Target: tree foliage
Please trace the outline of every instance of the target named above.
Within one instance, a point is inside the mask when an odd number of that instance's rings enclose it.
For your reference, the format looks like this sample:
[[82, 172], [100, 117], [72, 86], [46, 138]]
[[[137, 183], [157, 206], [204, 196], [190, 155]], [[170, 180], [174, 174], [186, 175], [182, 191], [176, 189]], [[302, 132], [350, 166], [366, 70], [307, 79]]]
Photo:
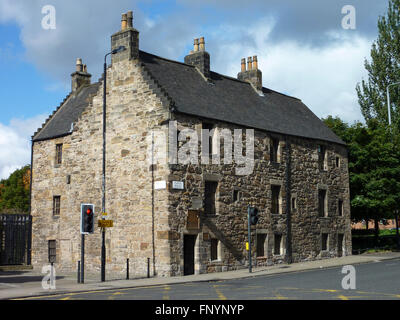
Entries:
[[[388, 85], [400, 82], [400, 0], [389, 0], [389, 6], [386, 16], [381, 16], [378, 21], [378, 39], [373, 43], [371, 51], [371, 61], [365, 60], [364, 64], [368, 74], [368, 80], [363, 80], [356, 88], [361, 111], [366, 121], [372, 119], [376, 119], [382, 124], [388, 124], [387, 98], [386, 91]], [[400, 129], [400, 86], [394, 86], [390, 88], [390, 98], [392, 105], [392, 118], [394, 127]]]
[[349, 126], [339, 118], [330, 117], [322, 120], [347, 144], [349, 153], [350, 196], [351, 202], [351, 212], [353, 221], [367, 220], [371, 219], [376, 220], [393, 218], [393, 212], [400, 200], [400, 162], [399, 135], [394, 132], [390, 132], [387, 126], [382, 126], [377, 119], [371, 119], [365, 125], [359, 122]]
[[28, 165], [24, 167], [13, 172], [8, 179], [4, 179], [0, 181], [0, 213], [29, 213], [30, 184], [30, 166]]

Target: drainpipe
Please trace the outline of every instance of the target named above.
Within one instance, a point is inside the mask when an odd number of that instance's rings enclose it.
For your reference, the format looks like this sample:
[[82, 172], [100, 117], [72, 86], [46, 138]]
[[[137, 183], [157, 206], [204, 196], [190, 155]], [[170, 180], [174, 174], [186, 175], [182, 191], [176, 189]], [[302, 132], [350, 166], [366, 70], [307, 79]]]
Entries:
[[286, 211], [285, 209], [286, 217], [286, 224], [287, 224], [286, 228], [287, 232], [286, 237], [286, 253], [285, 257], [288, 264], [292, 264], [292, 245], [291, 240], [292, 242], [291, 231], [291, 147], [287, 137], [285, 140], [286, 158], [286, 177], [285, 181], [286, 197]]

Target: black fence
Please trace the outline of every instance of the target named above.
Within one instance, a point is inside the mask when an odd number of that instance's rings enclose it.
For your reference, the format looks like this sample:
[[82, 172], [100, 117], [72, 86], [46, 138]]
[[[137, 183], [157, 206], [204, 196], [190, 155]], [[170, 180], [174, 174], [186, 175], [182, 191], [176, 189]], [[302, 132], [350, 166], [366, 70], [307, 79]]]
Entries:
[[31, 241], [32, 219], [31, 215], [19, 215], [15, 214], [9, 215], [0, 215], [0, 265], [31, 265]]

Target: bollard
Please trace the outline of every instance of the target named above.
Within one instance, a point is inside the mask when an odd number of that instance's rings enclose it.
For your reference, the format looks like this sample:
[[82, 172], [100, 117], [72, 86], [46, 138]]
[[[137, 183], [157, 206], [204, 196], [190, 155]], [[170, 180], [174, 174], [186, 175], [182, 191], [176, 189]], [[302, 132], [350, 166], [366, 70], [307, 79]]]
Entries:
[[150, 258], [147, 258], [147, 278], [150, 278]]
[[78, 261], [78, 265], [77, 278], [77, 283], [80, 283], [80, 261]]
[[127, 272], [126, 279], [129, 280], [129, 257], [127, 260]]

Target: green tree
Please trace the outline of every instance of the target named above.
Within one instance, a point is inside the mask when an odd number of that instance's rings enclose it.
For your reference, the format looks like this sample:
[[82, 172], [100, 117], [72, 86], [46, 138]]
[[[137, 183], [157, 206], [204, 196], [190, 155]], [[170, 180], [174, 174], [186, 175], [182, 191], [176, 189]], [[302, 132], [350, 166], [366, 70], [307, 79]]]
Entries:
[[[381, 123], [387, 125], [388, 123], [387, 100], [386, 90], [388, 85], [400, 82], [400, 0], [389, 0], [389, 6], [386, 16], [381, 16], [378, 21], [378, 39], [373, 43], [371, 51], [371, 61], [365, 60], [364, 64], [368, 74], [368, 80], [363, 80], [356, 88], [361, 111], [366, 121], [375, 118]], [[400, 92], [399, 87], [391, 87], [390, 94], [392, 105], [392, 118], [394, 127], [400, 129]]]
[[0, 213], [29, 213], [30, 182], [30, 166], [28, 165], [24, 167], [13, 172], [8, 179], [4, 179], [0, 181]]
[[347, 145], [349, 154], [350, 195], [351, 205], [351, 217], [354, 222], [373, 220], [375, 221], [375, 233], [377, 238], [379, 230], [379, 220], [384, 219], [390, 219], [394, 217], [393, 213], [399, 200], [400, 190], [400, 164], [399, 135], [394, 133], [392, 142], [392, 136], [387, 126], [382, 126], [377, 119], [371, 119], [365, 125], [359, 122], [357, 122], [350, 126], [340, 119], [329, 116], [328, 118], [323, 120]]

